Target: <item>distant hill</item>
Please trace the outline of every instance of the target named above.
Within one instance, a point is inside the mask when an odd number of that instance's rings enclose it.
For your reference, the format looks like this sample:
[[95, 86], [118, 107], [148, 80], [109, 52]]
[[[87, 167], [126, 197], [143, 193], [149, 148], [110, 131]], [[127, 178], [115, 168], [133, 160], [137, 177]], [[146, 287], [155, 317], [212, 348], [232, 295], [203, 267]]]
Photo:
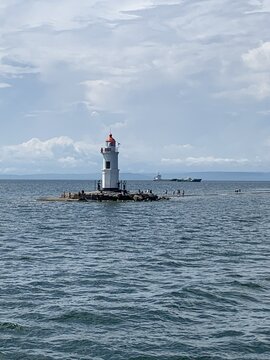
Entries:
[[[188, 173], [162, 173], [162, 178], [184, 178], [188, 177], [197, 178], [202, 178], [203, 181], [270, 181], [270, 172], [192, 172]], [[101, 178], [101, 173], [91, 173], [89, 174], [36, 174], [22, 175], [0, 174], [0, 179], [5, 180], [97, 180]], [[120, 180], [152, 180], [156, 175], [156, 173], [120, 173]]]
[[203, 180], [228, 181], [270, 181], [270, 172], [202, 172], [198, 173], [191, 173], [190, 176], [193, 177], [199, 177], [203, 179]]

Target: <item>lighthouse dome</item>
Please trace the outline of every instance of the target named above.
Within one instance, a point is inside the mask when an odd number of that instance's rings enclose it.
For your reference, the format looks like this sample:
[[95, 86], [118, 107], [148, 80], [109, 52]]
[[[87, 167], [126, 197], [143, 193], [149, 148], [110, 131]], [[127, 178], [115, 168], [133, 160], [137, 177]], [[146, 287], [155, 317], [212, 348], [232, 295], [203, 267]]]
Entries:
[[111, 145], [115, 146], [116, 141], [115, 140], [112, 136], [112, 134], [110, 133], [106, 140], [107, 143]]

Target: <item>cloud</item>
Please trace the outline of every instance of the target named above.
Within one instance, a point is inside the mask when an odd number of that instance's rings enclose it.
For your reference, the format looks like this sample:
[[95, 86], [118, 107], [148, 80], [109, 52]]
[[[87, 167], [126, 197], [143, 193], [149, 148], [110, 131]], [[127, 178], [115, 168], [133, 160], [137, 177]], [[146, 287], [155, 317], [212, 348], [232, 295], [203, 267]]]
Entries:
[[0, 83], [0, 89], [9, 88], [11, 87], [11, 85], [7, 83]]
[[[239, 46], [241, 37], [252, 36], [254, 19], [250, 17], [250, 26], [243, 12], [261, 8], [258, 4], [233, 4], [227, 0], [216, 3], [209, 1], [166, 1], [142, 0], [135, 2], [130, 0], [124, 1], [104, 1], [74, 0], [60, 0], [56, 3], [50, 0], [3, 2], [1, 10], [3, 23], [2, 34], [2, 60], [0, 64], [0, 73], [17, 75], [39, 73], [42, 80], [52, 83], [62, 81], [65, 71], [68, 77], [74, 72], [78, 72], [78, 80], [86, 86], [83, 101], [89, 102], [91, 109], [119, 112], [126, 110], [130, 92], [149, 88], [153, 88], [158, 84], [169, 84], [173, 82], [179, 84], [179, 94], [183, 85], [201, 83], [200, 79], [194, 80], [195, 76], [208, 71], [211, 75], [211, 81], [220, 82], [220, 77], [224, 71], [224, 79], [228, 79], [231, 64], [241, 56], [241, 50], [248, 51], [246, 46]], [[231, 89], [221, 89], [219, 93], [229, 91]], [[16, 16], [7, 16], [16, 11]]]
[[[170, 5], [177, 4], [179, 1], [159, 0], [161, 1], [149, 0], [140, 0], [135, 2], [130, 0], [122, 1], [117, 0], [113, 1], [81, 0], [58, 0], [57, 3], [53, 0], [30, 0], [26, 3], [22, 0], [17, 0], [13, 1], [1, 0], [0, 15], [2, 15], [5, 30], [16, 32], [20, 30], [28, 31], [34, 29], [47, 26], [56, 31], [65, 31], [76, 30], [87, 27], [93, 24], [99, 24], [104, 21], [109, 21], [113, 22], [131, 20], [139, 16], [134, 12], [154, 8], [161, 5]], [[5, 20], [12, 11], [16, 11], [16, 18], [12, 17]]]
[[258, 47], [251, 49], [249, 49], [246, 53], [242, 54], [242, 60], [244, 65], [247, 69], [246, 73], [240, 74], [236, 77], [236, 83], [238, 83], [238, 89], [232, 91], [228, 91], [220, 92], [216, 97], [234, 97], [235, 99], [239, 99], [248, 97], [257, 100], [261, 101], [270, 97], [270, 42], [264, 42]]
[[[193, 167], [198, 163], [214, 166], [242, 166], [241, 159], [252, 158], [254, 151], [263, 152], [261, 146], [265, 134], [269, 132], [268, 124], [263, 122], [260, 114], [267, 109], [270, 91], [269, 1], [191, 0], [125, 0], [57, 0], [2, 0], [0, 6], [0, 88], [11, 88], [7, 91], [1, 91], [1, 128], [0, 141], [4, 144], [19, 144], [2, 146], [1, 161], [11, 162], [11, 168], [27, 159], [30, 167], [55, 168], [68, 169], [68, 165], [82, 170], [85, 161], [99, 163], [98, 157], [91, 149], [85, 139], [103, 139], [104, 133], [110, 129], [115, 130], [125, 151], [122, 155], [123, 166], [141, 163], [147, 169], [153, 163], [160, 163], [161, 158], [166, 159], [161, 163], [173, 166], [173, 161], [183, 161]], [[97, 146], [94, 140], [88, 140], [92, 146]], [[235, 118], [227, 114], [238, 114]]]
[[91, 113], [104, 110], [115, 112], [122, 112], [121, 105], [121, 101], [125, 95], [121, 94], [120, 88], [123, 91], [124, 84], [126, 83], [125, 79], [121, 79], [113, 78], [115, 79], [101, 80], [102, 79], [96, 80], [90, 80], [83, 83], [87, 88], [86, 93], [86, 98], [89, 107], [95, 109]]
[[266, 99], [270, 97], [270, 77], [263, 75], [259, 75], [257, 76], [250, 76], [247, 80], [243, 81], [246, 85], [236, 90], [224, 91], [217, 93], [212, 96], [215, 98], [224, 98], [231, 99], [235, 101], [242, 101], [248, 98], [255, 100], [261, 101]]
[[258, 115], [259, 114], [263, 116], [269, 116], [270, 114], [270, 110], [262, 110], [258, 111]]
[[171, 151], [175, 152], [181, 150], [179, 151], [185, 150], [189, 150], [193, 148], [194, 147], [190, 144], [168, 144], [170, 145], [165, 145], [164, 148], [165, 151]]
[[176, 158], [164, 158], [163, 157], [162, 162], [168, 164], [183, 164], [189, 166], [199, 166], [203, 165], [203, 166], [224, 165], [245, 165], [249, 163], [249, 160], [245, 158], [240, 159], [224, 158], [217, 158], [213, 156], [208, 156], [206, 157], [198, 157]]
[[253, 48], [242, 54], [241, 57], [244, 67], [246, 71], [239, 72], [235, 77], [234, 81], [232, 82], [233, 88], [229, 90], [225, 90], [218, 92], [213, 96], [216, 98], [221, 98], [223, 97], [238, 100], [249, 98], [258, 101], [262, 101], [270, 97], [270, 42], [264, 42], [258, 47]]
[[248, 14], [253, 14], [266, 13], [270, 12], [270, 4], [268, 0], [251, 0], [249, 1], [250, 5], [254, 6], [254, 9], [246, 12]]
[[270, 71], [270, 42], [264, 42], [262, 45], [256, 48], [250, 50], [246, 53], [242, 55], [243, 60], [246, 66], [250, 68], [251, 69], [262, 72], [269, 71]]
[[75, 141], [68, 137], [61, 136], [42, 141], [37, 138], [33, 138], [26, 142], [16, 145], [2, 146], [0, 150], [1, 150], [0, 160], [3, 167], [5, 163], [10, 165], [7, 166], [15, 171], [20, 172], [20, 169], [27, 169], [29, 172], [31, 167], [33, 173], [42, 169], [43, 172], [55, 170], [61, 172], [65, 169], [70, 169], [74, 168], [84, 172], [91, 172], [91, 168], [96, 170], [97, 163], [96, 160], [99, 153], [98, 151], [99, 147], [95, 144], [90, 144], [80, 141]]
[[69, 168], [69, 169], [73, 167], [75, 168], [77, 167], [79, 162], [83, 162], [79, 159], [77, 159], [72, 156], [68, 156], [66, 157], [57, 159], [59, 160], [57, 161], [63, 165], [63, 167]]

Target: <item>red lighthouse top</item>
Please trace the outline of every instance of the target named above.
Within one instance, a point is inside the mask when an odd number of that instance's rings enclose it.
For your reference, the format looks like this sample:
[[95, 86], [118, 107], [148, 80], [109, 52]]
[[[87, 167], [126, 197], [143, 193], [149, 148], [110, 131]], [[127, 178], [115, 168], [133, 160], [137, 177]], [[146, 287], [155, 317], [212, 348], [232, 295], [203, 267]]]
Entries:
[[116, 142], [114, 138], [113, 139], [111, 132], [106, 140], [106, 142], [113, 146], [115, 146]]

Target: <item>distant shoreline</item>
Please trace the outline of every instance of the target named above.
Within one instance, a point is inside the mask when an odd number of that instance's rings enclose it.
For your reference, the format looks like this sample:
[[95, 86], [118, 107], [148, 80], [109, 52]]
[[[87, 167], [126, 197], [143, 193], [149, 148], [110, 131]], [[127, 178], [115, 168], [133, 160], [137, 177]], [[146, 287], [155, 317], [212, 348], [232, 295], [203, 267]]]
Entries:
[[[222, 171], [218, 172], [212, 172], [168, 173], [163, 173], [162, 175], [167, 178], [182, 178], [186, 177], [201, 178], [203, 183], [205, 181], [270, 181], [270, 172], [225, 172]], [[52, 173], [50, 174], [25, 174], [21, 175], [5, 174], [0, 174], [0, 180], [68, 180], [75, 180], [79, 181], [85, 180], [92, 181], [100, 179], [101, 173], [77, 174], [60, 174]], [[149, 181], [153, 180], [156, 174], [152, 173], [130, 173], [120, 172], [120, 177], [122, 180], [145, 181]]]

